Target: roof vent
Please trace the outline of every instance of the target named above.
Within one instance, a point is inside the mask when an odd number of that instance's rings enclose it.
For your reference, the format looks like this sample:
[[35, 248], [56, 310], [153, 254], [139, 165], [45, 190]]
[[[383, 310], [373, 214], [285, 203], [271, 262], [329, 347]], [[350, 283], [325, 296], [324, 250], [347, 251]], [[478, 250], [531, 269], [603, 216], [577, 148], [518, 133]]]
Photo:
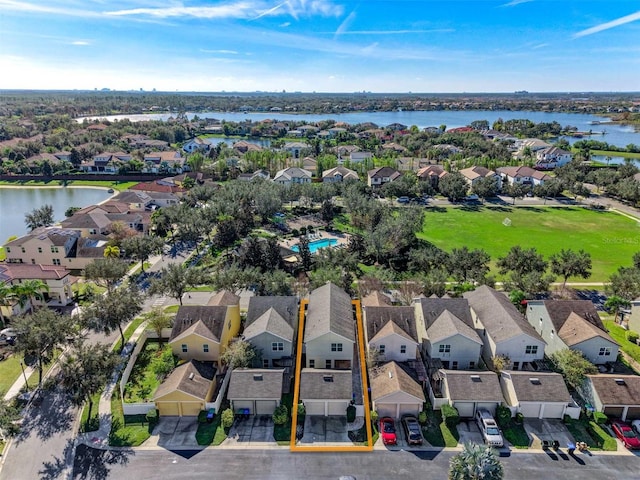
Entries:
[[534, 385], [540, 385], [541, 383], [539, 378], [529, 378], [530, 382]]
[[324, 375], [323, 378], [324, 382], [332, 383], [334, 379], [333, 380], [333, 375]]
[[481, 382], [481, 377], [478, 375], [471, 375], [470, 377], [473, 382]]
[[253, 380], [256, 381], [263, 381], [263, 375], [261, 374], [254, 374], [253, 376]]
[[624, 379], [620, 378], [617, 378], [613, 381], [615, 381], [617, 385], [624, 385], [626, 384]]
[[189, 380], [193, 380], [195, 376], [194, 372], [191, 372], [189, 375]]

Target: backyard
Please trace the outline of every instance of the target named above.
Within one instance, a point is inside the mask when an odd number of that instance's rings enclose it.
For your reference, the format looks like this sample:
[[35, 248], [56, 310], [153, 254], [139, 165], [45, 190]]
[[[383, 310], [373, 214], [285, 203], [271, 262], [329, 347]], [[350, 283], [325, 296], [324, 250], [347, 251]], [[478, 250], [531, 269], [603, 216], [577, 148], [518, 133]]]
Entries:
[[604, 282], [619, 266], [630, 265], [633, 254], [638, 251], [640, 240], [640, 223], [613, 212], [592, 210], [580, 207], [515, 207], [505, 206], [495, 207], [479, 206], [470, 208], [464, 207], [427, 209], [423, 229], [417, 236], [447, 251], [464, 246], [485, 249], [492, 257], [493, 273], [497, 273], [495, 266], [496, 259], [506, 254], [511, 246], [519, 245], [525, 248], [534, 247], [547, 258], [562, 248], [583, 249], [591, 254], [593, 263], [592, 275], [588, 280], [576, 279], [569, 280], [588, 282]]
[[162, 381], [175, 367], [177, 359], [173, 355], [170, 346], [166, 344], [161, 344], [156, 341], [147, 340], [136, 361], [124, 390], [124, 401], [132, 403], [149, 401]]

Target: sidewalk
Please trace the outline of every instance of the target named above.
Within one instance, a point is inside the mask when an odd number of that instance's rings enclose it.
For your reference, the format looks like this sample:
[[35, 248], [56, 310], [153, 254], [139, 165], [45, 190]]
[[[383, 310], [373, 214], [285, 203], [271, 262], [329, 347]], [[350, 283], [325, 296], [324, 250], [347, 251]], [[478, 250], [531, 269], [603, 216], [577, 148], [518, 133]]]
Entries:
[[25, 376], [26, 376], [28, 380], [35, 371], [36, 370], [29, 366], [24, 366], [24, 376], [22, 373], [18, 378], [8, 390], [4, 396], [4, 400], [8, 401], [12, 399], [18, 395], [26, 385]]

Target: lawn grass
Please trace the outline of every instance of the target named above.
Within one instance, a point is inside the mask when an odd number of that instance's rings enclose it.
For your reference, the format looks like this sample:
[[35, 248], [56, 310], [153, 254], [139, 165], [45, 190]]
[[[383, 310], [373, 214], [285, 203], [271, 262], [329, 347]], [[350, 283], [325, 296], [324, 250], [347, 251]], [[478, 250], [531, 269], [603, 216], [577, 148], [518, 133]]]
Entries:
[[613, 339], [619, 344], [621, 349], [639, 363], [640, 361], [640, 346], [627, 340], [626, 335], [627, 330], [626, 330], [611, 320], [603, 320], [605, 327]]
[[437, 410], [427, 410], [427, 423], [422, 428], [422, 432], [425, 439], [430, 444], [435, 447], [453, 447], [457, 446], [459, 439], [459, 434], [456, 428], [450, 429], [442, 419], [441, 411]]
[[607, 156], [612, 157], [619, 157], [635, 159], [640, 159], [640, 153], [621, 151], [623, 152], [617, 151], [593, 150], [590, 150], [590, 155], [599, 155], [607, 157]]
[[[492, 271], [496, 273], [495, 262], [498, 257], [506, 255], [512, 246], [519, 245], [525, 248], [535, 248], [547, 258], [561, 249], [569, 247], [575, 251], [583, 249], [592, 255], [592, 276], [587, 280], [569, 279], [578, 282], [604, 282], [619, 266], [628, 264], [638, 248], [637, 237], [640, 232], [640, 223], [613, 212], [592, 210], [580, 207], [502, 207], [480, 206], [472, 209], [463, 207], [427, 209], [423, 229], [417, 236], [447, 251], [464, 246], [485, 249], [492, 257]], [[511, 226], [502, 225], [506, 217], [511, 220]]]
[[518, 423], [512, 418], [508, 425], [502, 429], [505, 439], [512, 444], [515, 448], [520, 449], [524, 449], [530, 447], [530, 440], [523, 425], [520, 423]]
[[216, 414], [212, 423], [200, 422], [198, 424], [198, 428], [195, 435], [198, 445], [205, 446], [211, 445], [216, 446], [220, 445], [227, 437], [227, 433], [221, 424], [221, 415]]
[[[126, 328], [123, 333], [126, 341], [128, 341], [134, 332], [145, 320], [145, 317], [139, 316], [134, 319]], [[112, 350], [117, 352], [120, 351], [122, 343], [119, 337]]]
[[99, 407], [99, 403], [102, 391], [92, 397], [93, 404], [92, 407], [91, 416], [89, 419], [89, 406], [86, 402], [82, 411], [80, 426], [80, 432], [83, 433], [97, 431], [100, 426]]
[[[80, 186], [97, 187], [112, 188], [117, 191], [123, 191], [140, 182], [130, 181], [132, 182], [124, 182], [104, 180], [69, 180], [65, 182], [67, 186]], [[50, 187], [63, 186], [63, 180], [41, 180], [19, 181], [12, 181], [5, 180], [0, 181], [0, 185], [15, 186], [46, 186]]]
[[176, 361], [171, 352], [170, 346], [166, 343], [162, 345], [158, 342], [148, 340], [137, 358], [128, 381], [124, 390], [124, 401], [132, 403], [149, 401], [153, 394], [162, 382], [164, 376], [163, 372], [171, 371], [175, 366]]
[[0, 246], [0, 261], [4, 261], [6, 258], [6, 252], [4, 247], [2, 246]]
[[136, 415], [135, 418], [125, 418], [123, 411], [118, 388], [115, 388], [111, 400], [112, 426], [109, 438], [109, 445], [120, 447], [139, 446], [150, 437], [155, 424], [146, 423], [139, 418], [145, 416]]
[[170, 314], [177, 313], [180, 307], [180, 305], [172, 305], [164, 308], [164, 313]]
[[[4, 360], [0, 361], [0, 396], [4, 398], [4, 395], [18, 378], [22, 373], [20, 364], [23, 359], [22, 355], [14, 354]], [[37, 372], [33, 374], [37, 376]]]

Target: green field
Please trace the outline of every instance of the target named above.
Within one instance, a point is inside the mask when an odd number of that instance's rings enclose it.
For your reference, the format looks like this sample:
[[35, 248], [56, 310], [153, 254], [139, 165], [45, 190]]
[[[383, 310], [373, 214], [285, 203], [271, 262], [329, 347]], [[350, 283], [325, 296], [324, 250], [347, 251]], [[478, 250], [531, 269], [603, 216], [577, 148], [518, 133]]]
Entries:
[[593, 150], [590, 150], [590, 155], [597, 155], [615, 157], [619, 157], [635, 159], [640, 159], [640, 153], [621, 151], [623, 152], [617, 151]]
[[[640, 223], [613, 212], [589, 210], [581, 207], [482, 207], [475, 208], [439, 208], [426, 210], [424, 227], [418, 237], [429, 241], [446, 251], [464, 246], [484, 249], [491, 255], [493, 264], [499, 256], [504, 256], [513, 244], [527, 248], [534, 247], [546, 257], [563, 249], [584, 250], [591, 254], [593, 262], [592, 276], [588, 280], [574, 279], [569, 281], [603, 282], [621, 265], [630, 266], [633, 254], [640, 250]], [[511, 220], [511, 226], [504, 226], [503, 221], [507, 218]]]
[[[111, 188], [117, 191], [123, 191], [140, 182], [126, 182], [93, 180], [71, 180], [66, 182], [66, 186], [87, 186]], [[34, 180], [30, 181], [0, 181], [0, 185], [15, 186], [46, 186], [50, 187], [57, 186], [63, 186], [60, 180], [41, 181], [37, 181]]]

